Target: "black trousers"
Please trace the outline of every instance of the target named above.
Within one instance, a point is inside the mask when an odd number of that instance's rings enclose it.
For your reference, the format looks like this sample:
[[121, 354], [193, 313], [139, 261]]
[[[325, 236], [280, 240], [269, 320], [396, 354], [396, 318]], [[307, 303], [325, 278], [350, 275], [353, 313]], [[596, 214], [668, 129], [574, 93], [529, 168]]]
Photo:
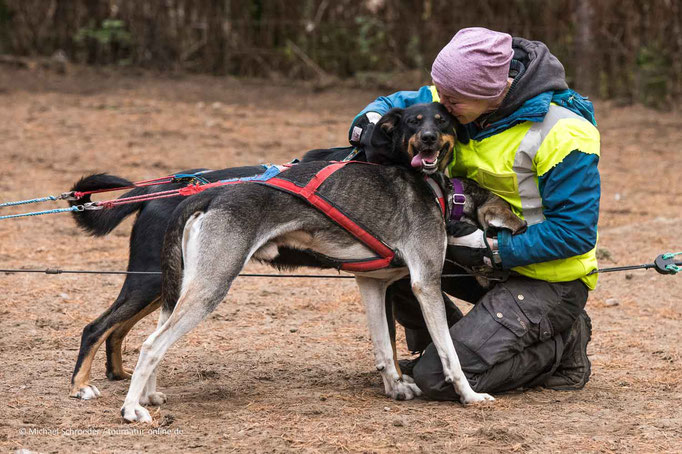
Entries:
[[[443, 290], [454, 297], [476, 304], [465, 317], [444, 294], [444, 301], [450, 325], [450, 333], [463, 370], [473, 389], [479, 392], [499, 393], [522, 387], [530, 387], [542, 384], [558, 368], [564, 349], [564, 338], [575, 320], [585, 307], [589, 289], [580, 281], [553, 283], [512, 275], [506, 282], [497, 283], [490, 289], [482, 288], [474, 278], [443, 278]], [[440, 359], [427, 331], [418, 302], [411, 292], [409, 279], [405, 279], [392, 284], [387, 291], [387, 302], [394, 303], [396, 320], [404, 326], [409, 350], [424, 352], [413, 370], [413, 378], [426, 397], [438, 400], [458, 400], [452, 385], [445, 382]], [[446, 264], [443, 274], [464, 272], [455, 266]]]

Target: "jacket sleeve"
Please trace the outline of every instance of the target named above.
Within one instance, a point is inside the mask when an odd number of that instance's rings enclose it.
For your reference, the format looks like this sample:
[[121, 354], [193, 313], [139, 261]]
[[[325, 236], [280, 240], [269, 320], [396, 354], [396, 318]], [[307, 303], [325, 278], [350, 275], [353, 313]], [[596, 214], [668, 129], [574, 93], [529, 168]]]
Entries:
[[509, 268], [571, 257], [587, 253], [596, 246], [600, 193], [600, 178], [598, 170], [599, 155], [584, 153], [578, 150], [573, 150], [562, 161], [538, 178], [538, 185], [543, 202], [545, 221], [528, 227], [525, 233], [513, 236], [507, 231], [501, 231], [498, 236], [499, 253], [504, 268]]
[[424, 86], [416, 91], [400, 91], [387, 96], [383, 96], [378, 98], [363, 109], [359, 114], [354, 117], [352, 124], [354, 124], [358, 117], [368, 112], [376, 112], [382, 115], [386, 114], [390, 109], [396, 107], [405, 108], [415, 104], [433, 102], [432, 92], [430, 86]]

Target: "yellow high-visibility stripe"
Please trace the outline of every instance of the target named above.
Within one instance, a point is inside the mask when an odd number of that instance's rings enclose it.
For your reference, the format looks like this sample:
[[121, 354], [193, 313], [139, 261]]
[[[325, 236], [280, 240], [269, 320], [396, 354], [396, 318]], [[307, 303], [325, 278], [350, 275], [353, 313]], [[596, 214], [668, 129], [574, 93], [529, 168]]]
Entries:
[[431, 92], [432, 96], [432, 101], [435, 102], [440, 102], [440, 98], [437, 90], [435, 86], [436, 85], [430, 85], [429, 88]]
[[[471, 140], [466, 144], [457, 142], [453, 159], [448, 169], [448, 176], [470, 178], [508, 202], [516, 214], [532, 225], [544, 221], [542, 201], [538, 186], [538, 178], [562, 161], [579, 143], [581, 152], [599, 154], [599, 134], [595, 127], [585, 119], [562, 107], [552, 104], [542, 123], [526, 122], [518, 124], [500, 133], [478, 140]], [[596, 287], [597, 275], [585, 276], [593, 269], [597, 268], [596, 247], [587, 253], [573, 257], [512, 268], [517, 272], [526, 276], [551, 282], [557, 282], [581, 279], [591, 289]], [[432, 93], [438, 94], [432, 87]]]

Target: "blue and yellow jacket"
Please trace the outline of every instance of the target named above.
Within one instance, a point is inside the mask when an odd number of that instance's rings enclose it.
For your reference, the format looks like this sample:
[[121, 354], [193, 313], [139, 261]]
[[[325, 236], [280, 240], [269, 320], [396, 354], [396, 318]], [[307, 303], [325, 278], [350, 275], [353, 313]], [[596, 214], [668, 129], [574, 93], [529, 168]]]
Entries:
[[[513, 236], [504, 230], [498, 235], [499, 251], [503, 267], [527, 276], [552, 282], [570, 281], [580, 278], [591, 290], [596, 287], [597, 275], [586, 276], [590, 271], [597, 268], [596, 251], [600, 190], [600, 179], [597, 166], [599, 159], [599, 136], [591, 103], [572, 90], [564, 89], [540, 93], [528, 99], [510, 114], [481, 128], [471, 124], [465, 126], [469, 137], [460, 138], [455, 146], [453, 161], [448, 169], [449, 177], [469, 177], [509, 202], [515, 213], [526, 220], [529, 226], [526, 232]], [[365, 108], [358, 116], [371, 111], [383, 114], [393, 107], [407, 107], [414, 104], [439, 101], [438, 94], [433, 86], [425, 86], [416, 91], [404, 91], [379, 98]]]

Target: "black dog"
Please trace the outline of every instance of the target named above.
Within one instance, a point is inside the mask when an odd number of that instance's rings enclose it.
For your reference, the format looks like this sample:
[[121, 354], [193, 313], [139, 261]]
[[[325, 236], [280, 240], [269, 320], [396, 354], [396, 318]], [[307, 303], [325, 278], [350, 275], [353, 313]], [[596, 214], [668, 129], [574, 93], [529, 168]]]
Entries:
[[[122, 366], [122, 341], [135, 324], [158, 308], [161, 289], [161, 275], [128, 274], [117, 298], [111, 306], [84, 328], [78, 357], [72, 377], [70, 396], [86, 400], [100, 396], [99, 390], [89, 383], [92, 361], [101, 344], [106, 340], [106, 375], [111, 380], [130, 379], [131, 373]], [[128, 216], [139, 213], [132, 229], [129, 246], [128, 271], [160, 271], [161, 249], [170, 214], [185, 198], [180, 196], [116, 206], [109, 209], [73, 213], [76, 223], [85, 231], [95, 236], [106, 236]], [[94, 190], [131, 186], [131, 181], [112, 175], [96, 174], [81, 179], [73, 186], [72, 191], [86, 192]], [[228, 179], [246, 177], [262, 174], [266, 169], [262, 166], [245, 166], [201, 173], [202, 179], [212, 182]], [[135, 188], [120, 197], [125, 197], [151, 194], [184, 186], [180, 183]], [[346, 157], [351, 150], [345, 149], [313, 150], [315, 157], [324, 154], [331, 160], [340, 160]], [[91, 202], [90, 195], [70, 203], [73, 205]], [[191, 169], [180, 173], [193, 174], [206, 169]]]

